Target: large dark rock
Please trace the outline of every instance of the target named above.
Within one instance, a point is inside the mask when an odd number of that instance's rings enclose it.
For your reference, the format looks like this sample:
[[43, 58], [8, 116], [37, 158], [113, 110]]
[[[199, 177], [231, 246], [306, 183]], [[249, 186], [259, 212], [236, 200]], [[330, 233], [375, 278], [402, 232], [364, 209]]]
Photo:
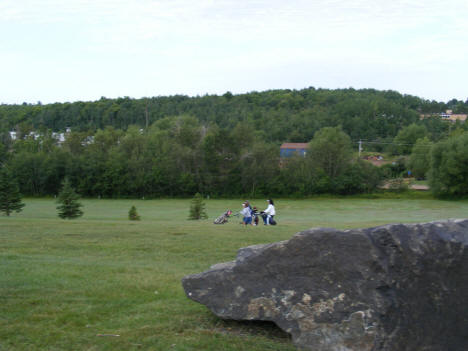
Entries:
[[236, 261], [214, 265], [209, 271], [183, 278], [183, 286], [188, 297], [207, 306], [218, 316], [225, 319], [273, 321], [282, 329], [291, 334], [294, 343], [301, 348], [319, 351], [374, 350], [403, 351], [463, 351], [468, 350], [468, 219], [408, 225], [398, 224], [365, 229], [341, 230], [319, 228], [298, 233], [289, 240], [266, 245], [258, 245], [240, 249]]

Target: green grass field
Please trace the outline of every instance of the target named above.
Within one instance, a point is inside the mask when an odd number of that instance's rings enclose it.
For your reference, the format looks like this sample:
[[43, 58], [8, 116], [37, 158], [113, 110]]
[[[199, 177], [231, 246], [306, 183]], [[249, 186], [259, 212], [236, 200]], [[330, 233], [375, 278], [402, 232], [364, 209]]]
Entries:
[[[226, 209], [240, 210], [242, 200], [206, 200], [209, 221], [187, 221], [190, 200], [82, 200], [85, 214], [82, 218], [70, 221], [57, 218], [54, 199], [25, 199], [26, 206], [22, 213], [0, 218], [0, 350], [254, 350], [294, 350], [288, 336], [270, 324], [233, 322], [220, 320], [204, 307], [186, 298], [180, 282], [183, 276], [205, 270], [212, 264], [234, 259], [238, 248], [250, 245], [283, 240], [304, 229], [320, 226], [343, 228], [374, 226], [394, 222], [422, 222], [440, 219], [468, 217], [468, 201], [451, 202], [426, 199], [356, 199], [320, 198], [305, 200], [276, 200], [278, 226], [245, 227], [238, 224], [238, 217], [223, 226], [214, 226], [211, 221]], [[143, 220], [133, 223], [127, 219], [128, 211], [134, 204]], [[261, 209], [266, 207], [265, 199], [252, 202]]]

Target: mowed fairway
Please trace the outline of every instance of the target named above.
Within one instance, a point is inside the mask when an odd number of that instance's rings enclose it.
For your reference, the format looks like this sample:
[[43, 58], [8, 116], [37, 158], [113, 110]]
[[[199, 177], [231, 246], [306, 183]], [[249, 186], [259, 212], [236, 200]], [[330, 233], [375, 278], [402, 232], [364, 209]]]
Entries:
[[[312, 227], [322, 226], [341, 228], [365, 227], [397, 222], [422, 222], [440, 219], [468, 217], [468, 201], [451, 202], [447, 201], [402, 199], [398, 200], [332, 199], [319, 199], [305, 200], [276, 200], [278, 226], [242, 227], [237, 217], [225, 225], [212, 225], [213, 219], [227, 209], [240, 210], [242, 200], [206, 200], [206, 206], [210, 219], [202, 221], [187, 221], [190, 200], [82, 200], [85, 215], [76, 221], [58, 219], [53, 199], [25, 199], [26, 206], [22, 213], [0, 218], [0, 350], [254, 350], [295, 350], [286, 334], [268, 324], [242, 323], [220, 320], [204, 307], [186, 298], [181, 285], [181, 278], [185, 275], [206, 270], [212, 264], [234, 259], [239, 247], [288, 239], [296, 232]], [[127, 220], [128, 211], [134, 204], [142, 218], [138, 223]], [[251, 202], [262, 210], [266, 207], [265, 199]]]

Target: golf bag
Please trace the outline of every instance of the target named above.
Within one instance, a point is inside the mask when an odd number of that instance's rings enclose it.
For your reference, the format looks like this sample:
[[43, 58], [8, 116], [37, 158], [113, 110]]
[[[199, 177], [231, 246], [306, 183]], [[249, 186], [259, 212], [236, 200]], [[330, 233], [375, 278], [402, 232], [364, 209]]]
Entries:
[[213, 221], [214, 224], [224, 224], [228, 222], [228, 219], [232, 213], [232, 211], [230, 210], [228, 210]]
[[261, 211], [261, 215], [264, 220], [264, 221], [268, 221], [269, 225], [276, 225], [277, 223], [273, 217], [271, 215], [268, 220], [267, 217], [268, 219], [268, 215], [266, 213], [262, 212]]

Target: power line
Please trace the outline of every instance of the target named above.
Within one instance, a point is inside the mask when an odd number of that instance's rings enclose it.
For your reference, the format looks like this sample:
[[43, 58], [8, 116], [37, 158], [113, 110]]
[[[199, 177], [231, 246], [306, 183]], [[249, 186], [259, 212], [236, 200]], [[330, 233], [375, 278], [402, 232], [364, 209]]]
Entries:
[[[398, 145], [409, 146], [413, 146], [417, 144], [411, 143], [413, 144], [403, 143], [383, 142], [373, 141], [366, 141], [362, 140], [360, 141], [356, 141], [353, 143], [362, 144], [375, 144], [392, 145]], [[427, 147], [431, 147], [431, 145], [421, 145]]]

